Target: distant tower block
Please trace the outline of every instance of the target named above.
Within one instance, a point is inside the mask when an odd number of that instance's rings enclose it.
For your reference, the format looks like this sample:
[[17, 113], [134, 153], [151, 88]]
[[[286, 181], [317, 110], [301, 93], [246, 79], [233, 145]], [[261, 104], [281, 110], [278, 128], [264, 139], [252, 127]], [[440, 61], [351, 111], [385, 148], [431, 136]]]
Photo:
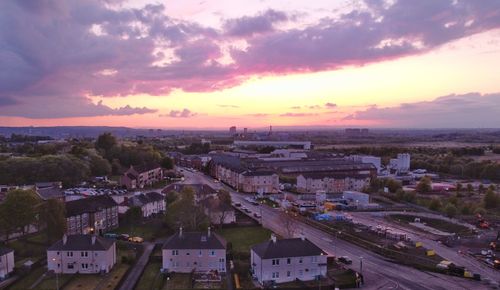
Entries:
[[272, 135], [272, 125], [270, 125], [269, 130], [269, 135]]
[[235, 135], [236, 133], [236, 126], [232, 126], [229, 128], [229, 132], [231, 135]]
[[244, 128], [243, 133], [246, 135], [248, 131], [248, 129], [246, 128]]

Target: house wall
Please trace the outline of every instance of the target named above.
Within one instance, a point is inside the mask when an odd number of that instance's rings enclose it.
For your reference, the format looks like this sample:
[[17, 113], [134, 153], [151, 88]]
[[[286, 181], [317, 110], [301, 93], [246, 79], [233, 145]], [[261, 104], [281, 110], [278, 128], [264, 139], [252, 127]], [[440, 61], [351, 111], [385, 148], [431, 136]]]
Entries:
[[220, 249], [216, 249], [212, 250], [208, 249], [162, 249], [163, 267], [161, 268], [165, 271], [172, 272], [189, 273], [194, 270], [199, 271], [205, 271], [216, 270], [225, 273], [226, 271], [226, 250]]
[[0, 257], [0, 280], [6, 278], [14, 269], [15, 264], [14, 257], [14, 251], [13, 251], [1, 256]]
[[165, 212], [166, 206], [166, 202], [163, 200], [159, 201], [156, 201], [148, 203], [142, 206], [141, 208], [143, 215], [143, 217], [149, 217], [152, 215], [160, 213]]
[[326, 276], [327, 270], [327, 256], [325, 255], [298, 257], [283, 258], [275, 259], [274, 260], [279, 260], [279, 264], [273, 264], [273, 259], [262, 259], [253, 251], [251, 251], [251, 264], [253, 275], [257, 278], [260, 283], [273, 280], [277, 283], [291, 282], [297, 279], [304, 281], [314, 280], [317, 275]]
[[86, 234], [91, 233], [91, 228], [95, 228], [95, 233], [99, 233], [100, 230], [104, 232], [117, 228], [119, 226], [118, 221], [118, 206], [114, 206], [116, 207], [107, 208], [97, 212], [93, 213], [84, 213], [81, 215], [72, 216], [66, 218], [67, 224], [67, 229], [66, 233], [69, 235], [78, 234]]
[[52, 270], [57, 273], [70, 274], [80, 273], [81, 274], [92, 274], [102, 272], [108, 273], [116, 263], [116, 244], [114, 243], [112, 247], [106, 251], [47, 251], [47, 264], [48, 270]]
[[301, 193], [315, 193], [318, 191], [325, 191], [328, 193], [339, 193], [345, 191], [358, 191], [362, 190], [365, 186], [369, 185], [370, 178], [357, 178], [355, 177], [337, 178], [326, 177], [322, 178], [306, 178], [302, 175], [297, 176], [297, 191]]

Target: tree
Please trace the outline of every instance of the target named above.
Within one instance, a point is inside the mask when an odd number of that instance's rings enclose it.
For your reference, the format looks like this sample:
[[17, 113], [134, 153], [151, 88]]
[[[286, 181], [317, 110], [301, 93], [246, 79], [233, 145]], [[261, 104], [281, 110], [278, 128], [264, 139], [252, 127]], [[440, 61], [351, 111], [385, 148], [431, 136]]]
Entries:
[[164, 157], [162, 160], [161, 165], [163, 168], [168, 170], [173, 169], [173, 161], [172, 159], [168, 157]]
[[445, 206], [444, 211], [448, 217], [452, 218], [455, 217], [458, 211], [455, 205], [449, 203]]
[[95, 145], [98, 150], [101, 150], [105, 153], [109, 153], [107, 152], [112, 148], [117, 145], [117, 140], [111, 133], [107, 132], [98, 136]]
[[482, 193], [485, 191], [485, 186], [481, 183], [478, 188], [478, 190], [481, 194]]
[[422, 193], [427, 193], [431, 191], [432, 189], [431, 184], [431, 180], [429, 177], [425, 176], [426, 177], [422, 177], [418, 184], [416, 188], [417, 192]]
[[436, 198], [433, 198], [430, 203], [429, 205], [429, 209], [432, 210], [436, 211], [440, 209], [442, 205], [440, 200]]
[[38, 212], [37, 207], [40, 201], [33, 190], [13, 190], [8, 192], [4, 201], [0, 206], [0, 210], [4, 215], [5, 222], [10, 225], [11, 229], [20, 231], [24, 234], [27, 226], [34, 224], [36, 220]]
[[489, 189], [486, 193], [483, 199], [484, 207], [487, 209], [493, 209], [497, 207], [499, 203], [499, 197], [493, 190]]
[[393, 193], [397, 192], [400, 189], [402, 189], [402, 183], [394, 179], [387, 179], [385, 183], [385, 187], [387, 187], [390, 192]]
[[212, 214], [216, 213], [217, 224], [222, 227], [226, 218], [229, 213], [233, 210], [231, 197], [229, 192], [225, 190], [221, 190], [217, 196], [217, 198], [209, 200], [208, 205], [208, 211]]
[[457, 183], [456, 186], [456, 191], [457, 193], [462, 191], [463, 187], [462, 183]]
[[486, 213], [486, 210], [484, 208], [480, 207], [479, 207], [474, 210], [474, 214], [478, 215], [476, 214], [478, 214], [482, 216]]
[[111, 173], [111, 166], [108, 160], [105, 159], [100, 156], [96, 155], [90, 157], [90, 170], [92, 175], [95, 176], [105, 176]]
[[142, 220], [143, 216], [141, 207], [137, 206], [133, 206], [129, 208], [129, 209], [125, 214], [124, 219], [127, 224], [131, 226], [136, 225]]
[[174, 202], [169, 205], [166, 213], [165, 220], [171, 229], [179, 228], [177, 227], [181, 226], [188, 230], [196, 230], [208, 227], [209, 222], [207, 216], [204, 214], [202, 208], [194, 204], [194, 192], [192, 188], [186, 187], [182, 191]]
[[174, 202], [177, 198], [177, 196], [180, 194], [174, 191], [169, 191], [171, 192], [167, 192], [165, 199], [167, 205], [169, 205]]
[[293, 238], [295, 233], [296, 233], [298, 226], [295, 219], [288, 215], [288, 211], [280, 211], [278, 215], [278, 220], [285, 232], [287, 238]]
[[471, 185], [473, 184], [468, 183], [466, 187], [466, 189], [469, 195], [473, 195], [472, 194], [474, 190], [473, 186]]
[[58, 240], [63, 236], [66, 231], [66, 225], [67, 227], [66, 218], [66, 211], [64, 203], [59, 200], [55, 199], [50, 199], [41, 206], [40, 216], [42, 220], [46, 225], [47, 243], [50, 244]]

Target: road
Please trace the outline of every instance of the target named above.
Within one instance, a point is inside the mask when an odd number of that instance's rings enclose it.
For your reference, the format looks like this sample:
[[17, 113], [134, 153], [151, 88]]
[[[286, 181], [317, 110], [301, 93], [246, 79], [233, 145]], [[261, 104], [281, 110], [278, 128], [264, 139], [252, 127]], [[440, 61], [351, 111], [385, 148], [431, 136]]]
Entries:
[[361, 222], [366, 225], [375, 226], [380, 225], [393, 228], [405, 233], [414, 241], [420, 241], [426, 249], [434, 249], [436, 253], [446, 259], [466, 268], [474, 273], [480, 273], [482, 278], [499, 279], [500, 273], [496, 270], [484, 264], [472, 257], [465, 254], [459, 254], [457, 250], [448, 247], [432, 239], [432, 235], [427, 234], [410, 228], [404, 227], [398, 224], [385, 220], [382, 216], [365, 212], [360, 212], [358, 213], [352, 213], [353, 221]]
[[135, 264], [134, 264], [132, 269], [128, 273], [127, 277], [120, 286], [119, 290], [133, 290], [143, 272], [144, 269], [149, 260], [149, 257], [154, 248], [155, 244], [153, 243], [148, 243], [143, 243], [144, 249], [142, 254]]
[[[337, 239], [331, 235], [308, 225], [299, 222], [295, 222], [296, 233], [302, 233], [311, 241], [330, 254], [338, 256], [346, 255], [353, 259], [353, 269], [359, 270], [362, 259], [362, 270], [365, 280], [364, 289], [409, 289], [422, 290], [479, 289], [491, 289], [486, 286], [478, 282], [450, 276], [422, 271], [396, 264], [386, 260], [382, 257], [367, 250], [351, 244], [343, 240]], [[184, 170], [185, 179], [183, 183], [188, 184], [200, 183], [207, 184], [217, 189], [223, 188], [230, 191], [233, 201], [242, 203], [253, 212], [257, 212], [262, 213], [263, 226], [275, 232], [281, 236], [287, 236], [287, 231], [283, 225], [283, 219], [279, 209], [275, 209], [265, 206], [254, 206], [245, 200], [246, 195], [235, 192], [228, 187], [219, 183], [215, 183], [213, 179], [198, 172], [189, 172]]]

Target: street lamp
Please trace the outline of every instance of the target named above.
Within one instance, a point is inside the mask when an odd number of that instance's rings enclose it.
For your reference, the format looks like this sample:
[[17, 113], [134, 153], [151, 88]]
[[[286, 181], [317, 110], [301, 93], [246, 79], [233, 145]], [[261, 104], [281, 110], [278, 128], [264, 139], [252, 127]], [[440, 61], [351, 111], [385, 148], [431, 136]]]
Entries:
[[361, 255], [359, 259], [360, 259], [360, 273], [362, 274], [363, 259], [363, 258]]
[[[59, 263], [58, 266], [55, 272], [56, 276], [56, 290], [59, 290], [59, 282], [58, 277]], [[56, 262], [56, 258], [52, 258], [52, 261], [55, 263]]]

